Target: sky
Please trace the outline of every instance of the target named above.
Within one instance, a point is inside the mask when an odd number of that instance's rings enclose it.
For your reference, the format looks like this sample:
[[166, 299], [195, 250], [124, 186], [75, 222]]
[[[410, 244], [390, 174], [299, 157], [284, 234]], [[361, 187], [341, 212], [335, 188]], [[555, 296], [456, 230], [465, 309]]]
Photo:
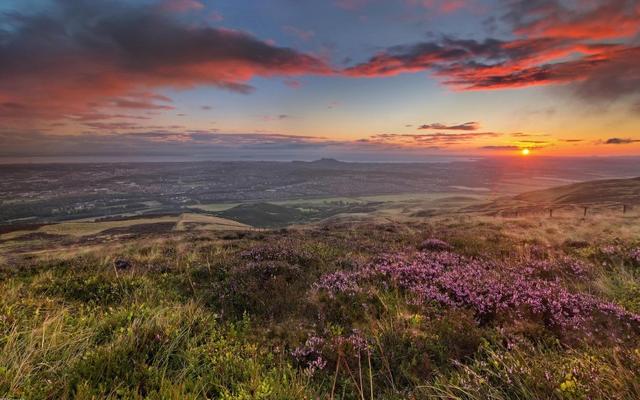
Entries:
[[187, 159], [313, 159], [328, 157], [349, 160], [428, 160], [436, 157], [520, 155], [526, 147], [530, 156], [640, 156], [640, 0], [128, 0], [3, 0], [0, 4], [0, 158], [10, 159], [58, 157], [92, 159], [125, 157]]

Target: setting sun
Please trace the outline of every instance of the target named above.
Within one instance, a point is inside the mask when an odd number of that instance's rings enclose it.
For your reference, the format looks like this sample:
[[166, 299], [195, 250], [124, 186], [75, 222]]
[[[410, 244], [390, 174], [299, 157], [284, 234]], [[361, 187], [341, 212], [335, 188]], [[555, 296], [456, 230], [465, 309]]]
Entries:
[[524, 156], [528, 156], [530, 154], [530, 150], [526, 148], [521, 150], [521, 154]]

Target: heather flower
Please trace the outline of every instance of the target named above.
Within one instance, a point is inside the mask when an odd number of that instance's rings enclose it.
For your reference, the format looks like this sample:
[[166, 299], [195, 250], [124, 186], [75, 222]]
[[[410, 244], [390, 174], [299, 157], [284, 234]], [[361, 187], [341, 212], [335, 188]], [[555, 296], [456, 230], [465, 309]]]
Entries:
[[548, 260], [530, 260], [521, 267], [521, 272], [529, 276], [543, 277], [547, 277], [551, 276], [554, 272], [558, 272], [555, 264]]
[[355, 274], [343, 271], [337, 271], [337, 272], [325, 275], [313, 286], [317, 289], [325, 291], [332, 299], [339, 293], [341, 293], [349, 295], [357, 293], [361, 290], [357, 282], [357, 279]]
[[341, 336], [336, 337], [334, 341], [336, 345], [340, 346], [344, 349], [345, 345], [356, 353], [368, 350], [369, 348], [369, 344], [366, 338], [357, 330], [353, 330], [353, 331], [350, 335], [345, 337]]
[[558, 279], [559, 276], [567, 273], [577, 277], [584, 277], [589, 269], [588, 264], [580, 260], [567, 256], [563, 256], [553, 260], [528, 260], [521, 265], [510, 266], [508, 265], [504, 266], [505, 269], [511, 269], [514, 273], [519, 272], [528, 276], [544, 279]]
[[306, 370], [307, 374], [311, 375], [315, 374], [315, 372], [319, 370], [323, 370], [326, 366], [328, 362], [321, 357], [319, 357], [309, 363], [308, 364]]
[[600, 250], [602, 254], [609, 256], [615, 255], [619, 250], [618, 246], [612, 245], [603, 245], [605, 246], [601, 246]]
[[582, 276], [586, 275], [586, 274], [589, 269], [589, 265], [581, 260], [575, 259], [571, 257], [566, 256], [559, 259], [559, 265], [576, 276]]
[[534, 244], [529, 247], [529, 252], [532, 257], [537, 258], [542, 258], [546, 256], [547, 250], [544, 246], [536, 244]]
[[631, 260], [637, 264], [640, 264], [640, 247], [636, 247], [629, 252], [629, 256]]
[[[393, 256], [382, 259], [357, 271], [336, 273], [322, 279], [316, 287], [334, 295], [338, 293], [355, 294], [365, 285], [393, 286], [413, 294], [416, 302], [424, 304], [433, 302], [448, 306], [471, 308], [481, 322], [490, 320], [500, 313], [511, 313], [519, 317], [538, 316], [546, 325], [576, 329], [582, 327], [599, 313], [632, 323], [640, 324], [640, 315], [632, 314], [612, 303], [603, 302], [590, 295], [571, 292], [557, 281], [540, 278], [536, 268], [546, 271], [555, 268], [553, 264], [546, 262], [536, 262], [523, 268], [515, 268], [482, 260], [466, 258], [449, 252], [422, 252], [412, 258]], [[580, 273], [584, 267], [575, 261], [563, 261]]]
[[329, 355], [329, 358], [334, 357], [339, 354], [343, 356], [359, 356], [361, 352], [367, 351], [370, 348], [368, 340], [357, 330], [353, 330], [352, 333], [346, 336], [342, 335], [335, 336], [325, 339], [315, 335], [308, 338], [304, 345], [294, 349], [291, 353], [294, 359], [308, 374], [313, 375], [316, 371], [324, 369], [327, 365], [327, 361], [324, 355]]
[[312, 336], [307, 339], [304, 345], [293, 350], [291, 353], [294, 359], [299, 365], [303, 367], [308, 374], [313, 375], [318, 370], [324, 369], [327, 363], [325, 359], [322, 356], [322, 348], [325, 344], [325, 340], [317, 336]]

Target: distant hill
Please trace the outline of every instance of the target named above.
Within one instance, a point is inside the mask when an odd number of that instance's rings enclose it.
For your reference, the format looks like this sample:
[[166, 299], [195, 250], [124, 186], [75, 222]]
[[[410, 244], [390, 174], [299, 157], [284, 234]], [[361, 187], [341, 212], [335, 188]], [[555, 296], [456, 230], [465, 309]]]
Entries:
[[598, 180], [578, 183], [541, 190], [527, 192], [513, 197], [514, 200], [532, 203], [540, 203], [561, 205], [570, 204], [616, 203], [631, 204], [640, 204], [640, 177], [627, 179]]

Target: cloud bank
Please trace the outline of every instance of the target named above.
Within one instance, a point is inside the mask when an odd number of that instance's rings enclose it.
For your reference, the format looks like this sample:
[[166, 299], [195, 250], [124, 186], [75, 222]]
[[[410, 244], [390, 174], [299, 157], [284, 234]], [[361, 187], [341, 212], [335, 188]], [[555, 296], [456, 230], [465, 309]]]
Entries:
[[625, 96], [640, 95], [640, 45], [638, 34], [640, 30], [640, 4], [635, 0], [566, 1], [554, 0], [502, 0], [506, 11], [500, 19], [510, 25], [513, 38], [462, 39], [444, 35], [440, 39], [390, 47], [382, 50], [366, 61], [346, 69], [345, 75], [355, 77], [377, 77], [392, 76], [405, 73], [428, 72], [439, 78], [448, 86], [456, 90], [493, 90], [545, 85], [571, 85], [577, 95], [590, 100], [615, 100]]
[[119, 2], [78, 0], [56, 0], [54, 9], [34, 15], [12, 13], [3, 16], [0, 25], [9, 27], [0, 33], [0, 118], [54, 118], [70, 114], [79, 114], [101, 107], [167, 109], [170, 105], [158, 103], [153, 90], [163, 87], [186, 89], [201, 85], [213, 86], [242, 93], [248, 93], [253, 90], [248, 81], [256, 76], [292, 76], [306, 74], [326, 74], [332, 72], [325, 62], [314, 56], [274, 45], [242, 31], [190, 25], [171, 15], [170, 11], [183, 11], [195, 8], [201, 3], [190, 1], [163, 2], [160, 6], [134, 6]]

